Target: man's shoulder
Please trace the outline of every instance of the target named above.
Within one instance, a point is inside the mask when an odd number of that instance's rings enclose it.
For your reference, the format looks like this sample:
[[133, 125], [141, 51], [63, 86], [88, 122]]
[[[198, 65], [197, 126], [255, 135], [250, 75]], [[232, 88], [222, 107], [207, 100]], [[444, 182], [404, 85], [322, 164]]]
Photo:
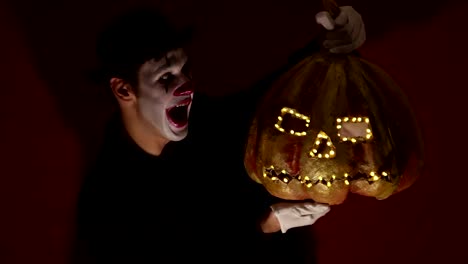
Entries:
[[108, 118], [106, 122], [103, 127], [99, 144], [96, 149], [97, 151], [94, 156], [94, 158], [88, 165], [88, 171], [93, 172], [111, 167], [118, 162], [119, 157], [125, 152], [125, 146], [128, 145], [127, 139], [123, 136], [124, 134], [124, 128], [119, 114], [113, 112]]

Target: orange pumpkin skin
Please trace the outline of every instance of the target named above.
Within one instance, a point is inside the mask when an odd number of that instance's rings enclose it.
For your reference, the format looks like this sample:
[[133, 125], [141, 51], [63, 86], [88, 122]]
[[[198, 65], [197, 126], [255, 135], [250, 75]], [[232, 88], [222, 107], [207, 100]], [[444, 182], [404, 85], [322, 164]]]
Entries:
[[421, 172], [423, 161], [423, 147], [419, 129], [407, 99], [396, 83], [380, 68], [361, 58], [351, 55], [316, 54], [303, 60], [277, 79], [259, 104], [250, 128], [245, 152], [244, 163], [247, 172], [252, 179], [261, 184], [274, 196], [289, 200], [303, 200], [310, 199], [331, 205], [343, 203], [350, 192], [379, 199], [384, 199], [412, 185]]

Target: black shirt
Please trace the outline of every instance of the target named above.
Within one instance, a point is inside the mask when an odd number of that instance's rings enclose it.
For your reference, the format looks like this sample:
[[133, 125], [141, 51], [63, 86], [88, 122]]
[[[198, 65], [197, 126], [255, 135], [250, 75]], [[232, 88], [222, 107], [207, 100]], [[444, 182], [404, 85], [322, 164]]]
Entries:
[[86, 178], [80, 195], [78, 212], [79, 238], [95, 263], [167, 263], [175, 263], [198, 260], [207, 261], [229, 256], [231, 259], [245, 254], [252, 257], [257, 251], [254, 247], [262, 247], [264, 236], [258, 228], [258, 220], [268, 207], [268, 203], [264, 198], [265, 192], [259, 185], [247, 179], [245, 174], [239, 174], [239, 168], [232, 167], [233, 153], [232, 148], [226, 144], [226, 153], [213, 153], [213, 143], [223, 141], [222, 137], [214, 136], [211, 142], [206, 144], [190, 141], [192, 138], [179, 142], [172, 142], [167, 145], [160, 156], [153, 156], [143, 151], [127, 134], [118, 116], [109, 123], [101, 152]]

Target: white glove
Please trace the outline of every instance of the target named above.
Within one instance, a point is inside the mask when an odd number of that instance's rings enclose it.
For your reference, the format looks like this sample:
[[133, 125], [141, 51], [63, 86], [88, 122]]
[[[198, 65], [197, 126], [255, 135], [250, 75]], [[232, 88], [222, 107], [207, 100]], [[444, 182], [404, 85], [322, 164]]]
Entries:
[[365, 26], [360, 14], [351, 6], [344, 6], [339, 8], [341, 11], [335, 20], [332, 19], [329, 12], [323, 11], [316, 14], [316, 22], [321, 25], [326, 29], [330, 31], [323, 44], [325, 48], [329, 48], [331, 53], [348, 53], [360, 47], [365, 42], [366, 38]]
[[270, 207], [277, 218], [280, 224], [281, 229], [282, 233], [286, 233], [287, 230], [295, 227], [299, 227], [314, 224], [319, 218], [323, 216], [330, 211], [330, 207], [326, 205], [322, 204], [309, 202], [303, 203], [279, 203], [275, 204]]

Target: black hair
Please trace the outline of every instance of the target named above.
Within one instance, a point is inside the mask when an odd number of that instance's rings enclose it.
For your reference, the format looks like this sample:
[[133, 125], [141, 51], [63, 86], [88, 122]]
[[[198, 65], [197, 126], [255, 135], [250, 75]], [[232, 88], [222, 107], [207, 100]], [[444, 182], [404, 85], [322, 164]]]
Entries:
[[193, 33], [191, 28], [182, 30], [178, 30], [170, 24], [167, 18], [159, 12], [148, 8], [135, 9], [119, 17], [110, 24], [98, 37], [96, 50], [99, 67], [96, 77], [98, 82], [108, 83], [109, 79], [113, 77], [118, 77], [130, 83], [133, 87], [137, 87], [138, 83], [137, 72], [144, 63], [153, 59], [158, 60], [162, 58], [167, 52], [179, 48], [184, 48], [191, 39]]

